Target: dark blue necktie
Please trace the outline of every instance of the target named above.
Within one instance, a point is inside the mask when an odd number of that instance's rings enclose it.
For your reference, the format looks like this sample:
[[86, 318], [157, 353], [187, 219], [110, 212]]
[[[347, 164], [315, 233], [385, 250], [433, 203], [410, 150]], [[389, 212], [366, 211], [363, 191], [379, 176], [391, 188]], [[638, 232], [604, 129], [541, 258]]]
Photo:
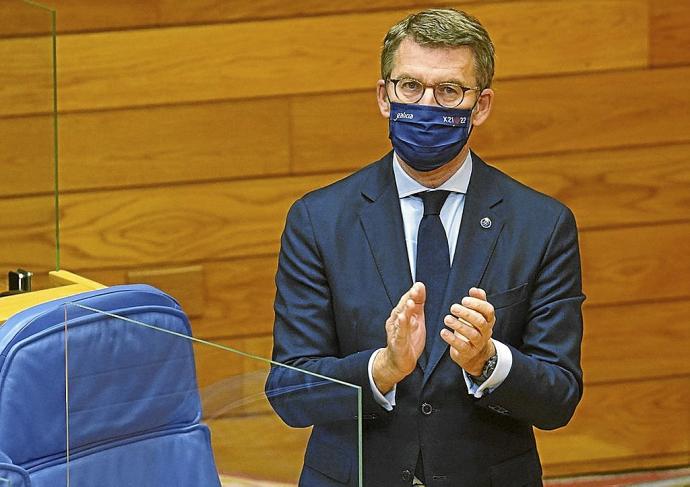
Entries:
[[[427, 333], [425, 351], [422, 359], [426, 364], [432, 346], [438, 335], [442, 326], [442, 312], [441, 308], [450, 270], [450, 259], [448, 242], [445, 231], [440, 218], [440, 212], [450, 192], [441, 190], [425, 192], [418, 194], [424, 204], [424, 213], [419, 226], [417, 238], [416, 273], [416, 280], [425, 284], [426, 290], [425, 315], [426, 333]], [[424, 471], [422, 455], [420, 451], [415, 472], [417, 478], [424, 481]]]
[[424, 283], [426, 288], [425, 319], [427, 334], [425, 351], [427, 359], [431, 347], [442, 327], [442, 312], [441, 308], [450, 270], [450, 261], [448, 241], [440, 217], [440, 212], [450, 192], [441, 190], [424, 192], [419, 194], [424, 204], [424, 214], [419, 227], [417, 239], [416, 272], [416, 280]]

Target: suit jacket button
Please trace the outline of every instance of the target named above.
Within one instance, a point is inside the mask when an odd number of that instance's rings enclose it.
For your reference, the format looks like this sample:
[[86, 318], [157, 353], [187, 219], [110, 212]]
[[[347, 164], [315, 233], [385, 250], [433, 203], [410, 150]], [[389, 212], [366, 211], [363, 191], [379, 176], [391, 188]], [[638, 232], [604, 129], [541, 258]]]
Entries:
[[427, 416], [431, 415], [433, 411], [433, 408], [431, 404], [427, 403], [423, 403], [421, 406], [421, 413]]
[[407, 469], [406, 469], [402, 471], [401, 476], [402, 480], [404, 481], [408, 481], [412, 480], [413, 476], [411, 471]]

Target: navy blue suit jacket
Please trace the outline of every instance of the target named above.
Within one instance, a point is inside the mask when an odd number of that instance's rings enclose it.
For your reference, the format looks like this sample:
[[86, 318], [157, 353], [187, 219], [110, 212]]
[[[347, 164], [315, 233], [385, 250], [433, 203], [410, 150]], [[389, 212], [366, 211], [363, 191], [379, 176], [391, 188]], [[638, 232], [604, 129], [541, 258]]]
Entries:
[[[367, 366], [372, 352], [386, 345], [385, 322], [394, 306], [412, 284], [405, 243], [401, 213], [390, 153], [386, 157], [329, 186], [303, 196], [290, 209], [282, 238], [277, 275], [273, 357], [276, 361], [362, 386], [364, 481], [366, 487], [408, 486], [421, 449], [428, 487], [541, 485], [541, 470], [532, 428], [558, 429], [569, 421], [583, 393], [580, 354], [583, 297], [576, 225], [571, 211], [554, 199], [534, 191], [473, 156], [473, 169], [466, 197], [462, 222], [444, 303], [445, 310], [467, 294], [472, 285], [485, 289], [498, 315], [492, 336], [510, 347], [514, 361], [509, 375], [497, 389], [479, 399], [468, 394], [461, 369], [450, 358], [447, 345], [437, 336], [427, 336], [433, 343], [428, 362], [397, 385], [396, 407], [389, 413], [375, 402], [369, 384]], [[290, 426], [313, 426], [299, 485], [311, 487], [357, 485], [356, 400], [341, 387], [330, 386], [283, 368], [272, 368], [266, 387], [275, 410]], [[481, 226], [480, 221], [487, 216], [493, 222], [489, 229]]]

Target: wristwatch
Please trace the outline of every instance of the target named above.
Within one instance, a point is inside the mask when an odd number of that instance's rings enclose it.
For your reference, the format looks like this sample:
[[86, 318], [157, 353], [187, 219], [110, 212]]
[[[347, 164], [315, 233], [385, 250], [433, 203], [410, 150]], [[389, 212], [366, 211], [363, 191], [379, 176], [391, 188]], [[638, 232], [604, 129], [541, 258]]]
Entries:
[[476, 376], [469, 374], [472, 380], [475, 384], [480, 385], [484, 383], [493, 373], [495, 369], [498, 359], [496, 352], [494, 355], [487, 360], [482, 370], [481, 375]]

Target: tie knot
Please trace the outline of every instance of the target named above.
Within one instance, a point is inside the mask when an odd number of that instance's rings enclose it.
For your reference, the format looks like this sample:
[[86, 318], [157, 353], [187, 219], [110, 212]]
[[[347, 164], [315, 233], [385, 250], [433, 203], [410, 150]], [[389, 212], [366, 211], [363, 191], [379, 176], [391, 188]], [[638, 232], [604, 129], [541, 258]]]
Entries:
[[438, 215], [440, 212], [450, 192], [443, 190], [439, 190], [437, 191], [430, 191], [419, 193], [420, 196], [424, 204], [424, 216], [431, 215]]

